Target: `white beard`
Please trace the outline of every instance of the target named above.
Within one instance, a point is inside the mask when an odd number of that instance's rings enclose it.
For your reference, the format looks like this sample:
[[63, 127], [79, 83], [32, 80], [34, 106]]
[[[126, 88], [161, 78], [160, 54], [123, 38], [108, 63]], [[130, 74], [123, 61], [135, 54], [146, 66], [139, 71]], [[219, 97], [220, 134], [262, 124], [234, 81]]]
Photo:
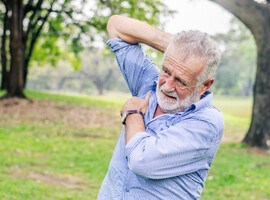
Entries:
[[[175, 113], [181, 111], [183, 111], [192, 104], [198, 101], [199, 101], [200, 97], [199, 95], [199, 91], [198, 87], [195, 88], [191, 94], [184, 99], [180, 99], [180, 98], [176, 92], [170, 92], [168, 93], [163, 90], [164, 86], [164, 84], [160, 86], [162, 87], [157, 86], [156, 94], [157, 98], [158, 104], [163, 111], [167, 113]], [[172, 100], [165, 97], [163, 93], [164, 93], [169, 96], [176, 98], [176, 100]]]

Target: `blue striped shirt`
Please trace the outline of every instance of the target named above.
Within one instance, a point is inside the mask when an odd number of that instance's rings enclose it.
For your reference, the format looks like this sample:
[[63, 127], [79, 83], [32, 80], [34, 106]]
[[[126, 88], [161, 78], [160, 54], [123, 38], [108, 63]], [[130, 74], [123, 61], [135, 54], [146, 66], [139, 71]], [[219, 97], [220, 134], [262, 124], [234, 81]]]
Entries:
[[150, 96], [148, 108], [144, 117], [145, 127], [145, 132], [138, 132], [131, 138], [127, 145], [125, 143], [125, 127], [123, 130], [116, 145], [109, 167], [108, 171], [103, 181], [98, 198], [100, 200], [153, 200], [157, 199], [164, 200], [178, 200], [199, 199], [210, 167], [220, 144], [224, 127], [224, 122], [222, 114], [212, 103], [212, 92], [206, 91], [199, 101], [188, 107], [185, 111], [173, 114], [164, 114], [154, 118], [154, 113], [157, 106], [157, 100], [155, 92], [159, 74], [159, 70], [150, 58], [143, 51], [140, 45], [131, 45], [118, 38], [109, 40], [107, 43], [115, 54], [119, 66], [133, 96], [137, 96], [144, 99], [148, 91], [152, 90]]

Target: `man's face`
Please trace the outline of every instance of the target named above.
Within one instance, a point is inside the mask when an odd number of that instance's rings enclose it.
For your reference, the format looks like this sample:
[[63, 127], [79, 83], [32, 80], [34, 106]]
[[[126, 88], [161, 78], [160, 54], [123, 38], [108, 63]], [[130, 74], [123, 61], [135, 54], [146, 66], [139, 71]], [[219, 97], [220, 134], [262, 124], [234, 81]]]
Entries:
[[168, 49], [165, 57], [159, 77], [159, 80], [156, 94], [159, 106], [165, 112], [176, 112], [185, 110], [189, 106], [193, 103], [199, 100], [201, 95], [206, 91], [200, 86], [196, 87], [197, 83], [197, 77], [203, 70], [205, 66], [201, 59], [197, 59], [193, 57], [184, 58], [186, 57], [180, 55], [182, 54], [175, 52], [173, 46]]

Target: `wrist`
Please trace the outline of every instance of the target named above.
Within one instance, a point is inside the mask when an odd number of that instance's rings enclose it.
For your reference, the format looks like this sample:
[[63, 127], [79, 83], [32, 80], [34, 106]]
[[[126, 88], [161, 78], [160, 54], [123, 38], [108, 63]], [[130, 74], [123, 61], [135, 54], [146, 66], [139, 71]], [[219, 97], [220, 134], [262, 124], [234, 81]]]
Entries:
[[135, 115], [140, 116], [141, 116], [143, 119], [144, 115], [140, 110], [128, 110], [124, 112], [122, 119], [122, 124], [126, 125], [126, 121], [128, 117], [132, 115], [135, 116]]
[[135, 114], [128, 115], [126, 118], [125, 124], [127, 125], [128, 124], [133, 123], [137, 123], [139, 119], [140, 120], [143, 120], [143, 116], [142, 115], [138, 113], [133, 113]]
[[158, 50], [164, 53], [165, 53], [165, 52], [167, 49], [169, 45], [173, 40], [175, 36], [169, 33], [164, 32], [160, 32], [156, 37], [159, 39], [157, 39], [159, 47]]

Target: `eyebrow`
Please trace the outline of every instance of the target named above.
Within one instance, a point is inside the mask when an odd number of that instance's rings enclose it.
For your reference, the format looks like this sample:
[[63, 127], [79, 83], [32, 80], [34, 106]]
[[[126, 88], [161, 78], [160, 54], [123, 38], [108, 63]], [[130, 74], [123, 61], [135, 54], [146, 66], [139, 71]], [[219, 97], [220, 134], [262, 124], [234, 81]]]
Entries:
[[187, 86], [186, 82], [181, 79], [177, 77], [175, 79], [178, 81], [182, 83], [186, 86]]
[[[186, 86], [187, 86], [187, 85], [186, 81], [182, 81], [184, 80], [179, 77], [175, 77], [175, 81], [176, 80], [182, 83]], [[163, 65], [162, 64], [162, 69], [167, 71], [171, 74], [170, 70], [166, 67]]]

